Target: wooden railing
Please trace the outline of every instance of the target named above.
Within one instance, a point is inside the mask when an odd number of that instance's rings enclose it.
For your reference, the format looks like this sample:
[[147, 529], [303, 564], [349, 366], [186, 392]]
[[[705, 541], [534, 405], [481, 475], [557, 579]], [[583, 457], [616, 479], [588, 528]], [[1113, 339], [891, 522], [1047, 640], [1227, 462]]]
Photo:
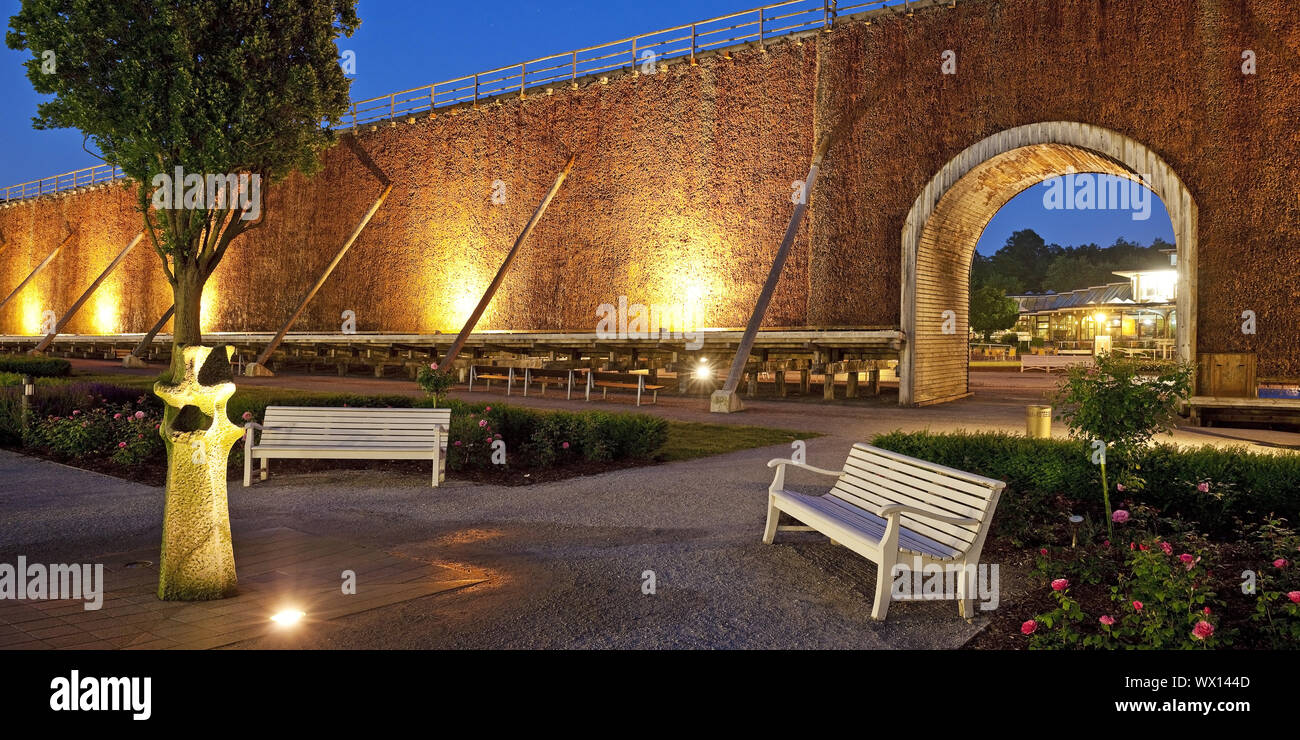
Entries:
[[699, 54], [749, 43], [762, 43], [770, 39], [833, 26], [836, 18], [894, 5], [902, 12], [909, 12], [914, 0], [789, 0], [698, 22], [663, 29], [612, 42], [556, 54], [466, 76], [354, 102], [338, 128], [347, 128], [405, 117], [463, 103], [475, 105], [482, 100], [510, 94], [525, 95], [529, 90], [570, 84], [584, 78], [624, 68], [635, 68], [669, 59], [689, 57], [693, 61]]
[[[508, 94], [526, 95], [528, 90], [571, 84], [582, 78], [688, 56], [692, 62], [701, 54], [818, 29], [831, 29], [838, 18], [888, 7], [908, 13], [914, 5], [933, 4], [917, 0], [787, 0], [731, 14], [643, 34], [605, 44], [560, 53], [454, 79], [353, 102], [337, 128], [344, 129], [401, 118], [460, 104], [477, 105], [480, 101]], [[101, 165], [5, 188], [0, 194], [0, 202], [23, 199], [120, 178], [122, 170]]]
[[5, 202], [35, 197], [43, 194], [59, 192], [113, 181], [124, 177], [122, 169], [106, 164], [94, 166], [7, 187], [0, 191], [0, 202]]

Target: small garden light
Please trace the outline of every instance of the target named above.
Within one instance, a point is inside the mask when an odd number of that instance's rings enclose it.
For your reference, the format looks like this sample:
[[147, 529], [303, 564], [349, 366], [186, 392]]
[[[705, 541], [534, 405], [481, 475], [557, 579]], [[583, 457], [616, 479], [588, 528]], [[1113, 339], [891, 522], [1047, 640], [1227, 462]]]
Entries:
[[1079, 525], [1083, 522], [1084, 518], [1079, 515], [1071, 515], [1068, 519], [1072, 537], [1071, 546], [1072, 549], [1077, 546], [1077, 537]]
[[696, 380], [705, 381], [711, 379], [713, 372], [711, 367], [709, 366], [707, 358], [700, 358], [699, 363], [694, 371], [693, 375]]
[[270, 619], [286, 629], [299, 623], [306, 614], [298, 609], [287, 609], [273, 615]]

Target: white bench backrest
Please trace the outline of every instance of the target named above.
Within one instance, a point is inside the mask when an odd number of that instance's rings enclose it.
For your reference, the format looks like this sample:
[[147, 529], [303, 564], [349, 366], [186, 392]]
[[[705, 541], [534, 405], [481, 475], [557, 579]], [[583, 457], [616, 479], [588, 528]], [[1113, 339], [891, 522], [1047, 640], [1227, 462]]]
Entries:
[[441, 449], [446, 449], [450, 422], [450, 408], [380, 408], [267, 406], [259, 444], [263, 446], [300, 447], [330, 447], [335, 446], [384, 448], [389, 447], [432, 447], [437, 438]]
[[844, 470], [830, 494], [866, 510], [877, 510], [889, 504], [903, 504], [943, 516], [977, 519], [979, 524], [959, 525], [905, 513], [901, 517], [901, 524], [908, 529], [964, 553], [981, 538], [988, 525], [988, 518], [1005, 483], [857, 442], [851, 451]]

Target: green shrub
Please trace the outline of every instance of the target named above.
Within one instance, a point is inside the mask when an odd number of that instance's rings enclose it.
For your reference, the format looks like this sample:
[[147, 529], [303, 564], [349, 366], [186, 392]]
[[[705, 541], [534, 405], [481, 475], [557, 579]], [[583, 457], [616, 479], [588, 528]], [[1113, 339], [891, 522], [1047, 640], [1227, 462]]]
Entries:
[[71, 365], [68, 360], [60, 358], [27, 356], [23, 355], [0, 355], [0, 372], [8, 372], [38, 376], [68, 376], [71, 371]]
[[[1268, 454], [1250, 452], [1242, 448], [1221, 449], [1207, 446], [1195, 449], [1181, 449], [1173, 445], [1153, 445], [1134, 461], [1146, 483], [1142, 488], [1115, 492], [1117, 498], [1156, 507], [1165, 515], [1186, 518], [1204, 532], [1219, 534], [1232, 531], [1235, 519], [1253, 521], [1271, 513], [1300, 522], [1300, 455], [1290, 453]], [[874, 437], [872, 445], [1008, 482], [995, 519], [1000, 533], [1022, 540], [1037, 524], [1059, 516], [1054, 502], [1063, 497], [1083, 503], [1095, 512], [1102, 512], [1099, 469], [1091, 463], [1089, 447], [1079, 440], [1031, 439], [1018, 435], [991, 432], [942, 434], [895, 432]]]

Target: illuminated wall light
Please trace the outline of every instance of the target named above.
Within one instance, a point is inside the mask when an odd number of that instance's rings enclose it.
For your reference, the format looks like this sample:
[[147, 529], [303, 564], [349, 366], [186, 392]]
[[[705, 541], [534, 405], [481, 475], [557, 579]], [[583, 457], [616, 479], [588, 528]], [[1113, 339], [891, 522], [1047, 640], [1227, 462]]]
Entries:
[[200, 331], [206, 333], [214, 331], [217, 323], [218, 308], [219, 304], [217, 281], [211, 276], [205, 285], [201, 298], [200, 313]]
[[94, 294], [94, 307], [92, 319], [92, 325], [94, 333], [101, 334], [111, 334], [118, 333], [121, 329], [121, 299], [119, 286], [114, 282], [109, 281], [100, 285]]
[[36, 291], [32, 291], [22, 297], [21, 310], [21, 318], [20, 333], [24, 335], [40, 335], [42, 324], [44, 320], [41, 296]]

